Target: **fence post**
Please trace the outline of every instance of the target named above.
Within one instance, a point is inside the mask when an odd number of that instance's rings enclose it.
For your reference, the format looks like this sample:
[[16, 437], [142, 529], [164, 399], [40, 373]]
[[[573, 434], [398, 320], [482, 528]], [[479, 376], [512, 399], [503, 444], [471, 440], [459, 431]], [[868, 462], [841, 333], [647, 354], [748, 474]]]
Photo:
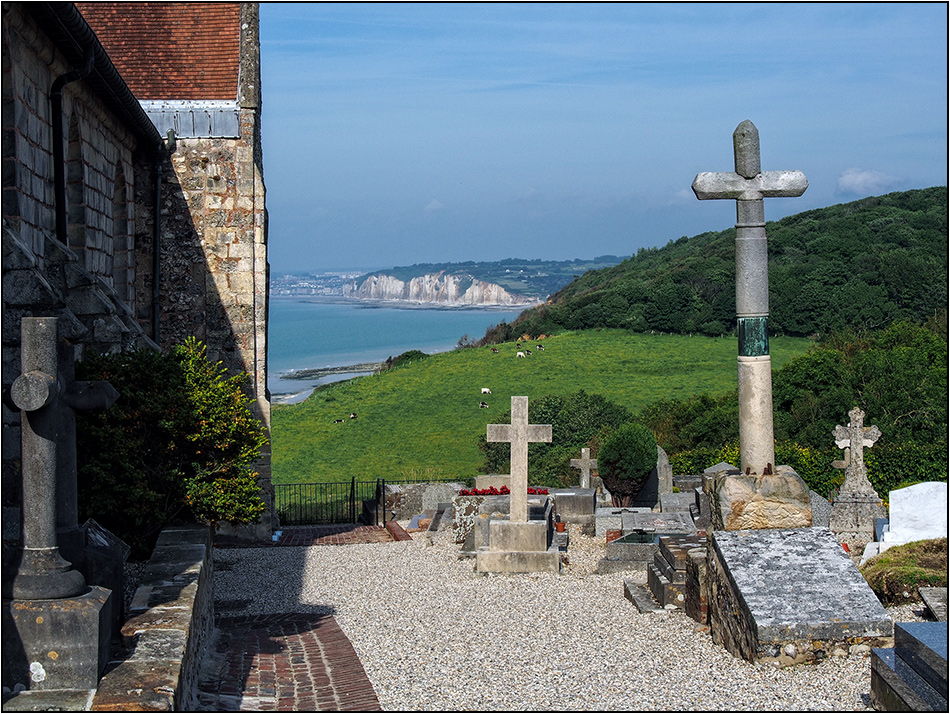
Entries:
[[351, 478], [350, 503], [350, 523], [356, 523], [356, 510], [355, 501], [356, 497], [355, 482], [355, 475]]

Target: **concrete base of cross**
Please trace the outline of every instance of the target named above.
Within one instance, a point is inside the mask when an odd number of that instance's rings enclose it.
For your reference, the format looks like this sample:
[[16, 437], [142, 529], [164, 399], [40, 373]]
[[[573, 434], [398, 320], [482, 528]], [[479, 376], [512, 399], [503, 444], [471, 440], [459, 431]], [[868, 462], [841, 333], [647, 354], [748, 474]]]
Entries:
[[492, 572], [500, 573], [559, 572], [561, 560], [559, 548], [552, 543], [549, 520], [521, 522], [513, 522], [501, 519], [493, 519], [489, 525], [489, 545], [480, 549], [476, 555], [476, 571], [484, 573]]

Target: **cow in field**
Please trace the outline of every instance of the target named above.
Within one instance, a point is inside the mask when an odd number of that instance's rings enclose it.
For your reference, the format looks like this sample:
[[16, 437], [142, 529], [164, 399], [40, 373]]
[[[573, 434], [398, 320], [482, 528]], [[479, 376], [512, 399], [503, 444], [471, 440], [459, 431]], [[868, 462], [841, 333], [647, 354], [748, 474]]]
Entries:
[[491, 349], [491, 353], [494, 354], [498, 354], [499, 352], [500, 351], [496, 348], [492, 347]]
[[487, 403], [483, 402], [479, 402], [479, 408], [488, 408], [489, 406]]
[[544, 351], [545, 347], [541, 344], [537, 344], [536, 348], [537, 348], [538, 351]]
[[332, 422], [336, 424], [343, 423], [344, 423], [344, 420], [342, 419], [337, 419]]
[[526, 354], [522, 351], [518, 351], [516, 354], [516, 357], [522, 358], [526, 358]]
[[491, 394], [491, 392], [490, 388], [481, 388], [481, 394]]
[[357, 414], [355, 413], [351, 413], [349, 417], [352, 420], [357, 418]]
[[527, 356], [531, 356], [533, 354], [531, 350], [525, 350], [525, 352]]

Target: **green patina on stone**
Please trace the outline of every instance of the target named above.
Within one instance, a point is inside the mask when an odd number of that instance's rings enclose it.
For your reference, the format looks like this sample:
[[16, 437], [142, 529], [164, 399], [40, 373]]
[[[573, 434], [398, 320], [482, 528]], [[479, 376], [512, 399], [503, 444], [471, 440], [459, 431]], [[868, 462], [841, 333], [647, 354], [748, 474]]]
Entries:
[[738, 318], [737, 324], [738, 332], [739, 356], [763, 356], [769, 354], [767, 323], [767, 316], [760, 317]]

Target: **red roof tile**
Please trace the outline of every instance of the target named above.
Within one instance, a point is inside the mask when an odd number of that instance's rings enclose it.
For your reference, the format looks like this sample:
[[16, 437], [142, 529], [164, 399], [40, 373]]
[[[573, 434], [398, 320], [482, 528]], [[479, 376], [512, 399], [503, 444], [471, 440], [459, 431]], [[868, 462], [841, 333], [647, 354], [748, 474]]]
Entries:
[[139, 100], [236, 100], [238, 95], [241, 19], [240, 3], [82, 2], [76, 4], [133, 93]]

